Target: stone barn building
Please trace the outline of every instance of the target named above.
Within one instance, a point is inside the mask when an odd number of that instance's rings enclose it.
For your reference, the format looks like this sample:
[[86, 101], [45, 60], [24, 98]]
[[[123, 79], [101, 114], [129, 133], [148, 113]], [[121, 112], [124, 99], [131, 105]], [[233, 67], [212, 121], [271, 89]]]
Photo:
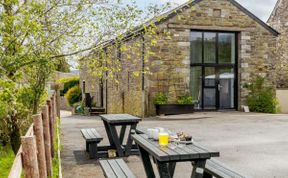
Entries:
[[[137, 49], [122, 52], [116, 48], [115, 60], [120, 60], [122, 69], [117, 75], [118, 83], [108, 79], [98, 79], [87, 73], [86, 67], [82, 66], [80, 72], [80, 80], [85, 82], [85, 92], [93, 95], [97, 106], [105, 108], [107, 113], [127, 113], [140, 116], [150, 116], [155, 115], [155, 108], [153, 101], [156, 94], [160, 92], [167, 94], [170, 103], [175, 103], [179, 97], [189, 93], [197, 103], [194, 108], [200, 111], [211, 110], [240, 110], [245, 103], [248, 92], [244, 86], [248, 83], [253, 75], [258, 74], [266, 77], [269, 85], [274, 86], [275, 80], [273, 64], [276, 39], [278, 32], [262, 21], [234, 0], [193, 0], [163, 15], [161, 19], [154, 22], [159, 38], [152, 39], [140, 33], [145, 29], [137, 29], [132, 38], [123, 38], [121, 43], [127, 46], [138, 43]], [[151, 44], [151, 40], [157, 41], [149, 51], [155, 53], [147, 58], [147, 44]], [[105, 43], [101, 48], [109, 48], [113, 40]], [[133, 56], [134, 61], [127, 60], [127, 56]], [[136, 71], [140, 71], [140, 75], [132, 75]], [[134, 55], [135, 51], [143, 55]], [[145, 68], [149, 68], [149, 72], [144, 72]], [[169, 33], [169, 38], [163, 35]]]

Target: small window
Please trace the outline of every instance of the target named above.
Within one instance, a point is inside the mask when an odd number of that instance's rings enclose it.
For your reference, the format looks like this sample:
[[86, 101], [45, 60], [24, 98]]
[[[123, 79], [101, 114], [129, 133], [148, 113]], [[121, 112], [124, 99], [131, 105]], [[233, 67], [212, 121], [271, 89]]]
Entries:
[[213, 9], [213, 16], [216, 17], [221, 17], [221, 9]]

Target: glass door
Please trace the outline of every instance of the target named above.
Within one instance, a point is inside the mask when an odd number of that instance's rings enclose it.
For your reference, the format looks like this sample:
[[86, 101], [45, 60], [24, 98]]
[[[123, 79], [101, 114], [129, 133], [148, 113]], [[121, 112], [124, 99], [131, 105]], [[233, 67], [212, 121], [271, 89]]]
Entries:
[[217, 69], [217, 91], [218, 93], [217, 109], [228, 109], [235, 108], [235, 84], [235, 77], [234, 68], [226, 67], [222, 68], [222, 67]]
[[217, 82], [216, 77], [216, 72], [215, 67], [206, 67], [205, 66], [204, 71], [203, 84], [204, 82], [203, 89], [203, 109], [212, 110], [213, 110], [217, 109], [216, 100], [217, 93], [216, 86]]

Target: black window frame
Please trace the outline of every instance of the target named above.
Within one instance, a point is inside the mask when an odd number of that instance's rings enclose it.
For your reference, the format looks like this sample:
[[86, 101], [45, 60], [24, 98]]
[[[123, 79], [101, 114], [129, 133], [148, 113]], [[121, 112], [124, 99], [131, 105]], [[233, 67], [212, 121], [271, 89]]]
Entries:
[[[204, 98], [203, 96], [204, 88], [211, 88], [209, 87], [205, 87], [205, 78], [204, 80], [205, 74], [205, 67], [209, 67], [222, 68], [229, 67], [234, 69], [234, 77], [235, 75], [234, 84], [234, 108], [230, 108], [237, 111], [238, 107], [238, 58], [238, 46], [239, 32], [235, 31], [231, 31], [211, 30], [198, 30], [191, 29], [190, 32], [189, 38], [191, 43], [191, 36], [193, 32], [202, 32], [202, 63], [192, 63], [192, 58], [191, 51], [192, 53], [191, 44], [190, 47], [190, 70], [194, 67], [202, 67], [202, 74], [201, 95], [201, 109], [199, 110], [203, 110], [207, 111], [204, 107]], [[219, 63], [219, 52], [218, 54], [219, 49], [218, 45], [219, 41], [219, 33], [230, 33], [235, 35], [235, 59], [234, 63]], [[216, 49], [215, 54], [216, 52], [216, 63], [204, 63], [204, 52], [205, 54], [204, 47], [204, 35], [205, 31], [207, 33], [216, 33], [216, 42], [215, 40]], [[216, 110], [219, 110], [219, 105], [220, 107], [219, 100], [219, 91], [216, 90]], [[208, 109], [209, 112], [209, 110], [215, 111], [215, 109]], [[217, 83], [216, 86], [217, 88]]]

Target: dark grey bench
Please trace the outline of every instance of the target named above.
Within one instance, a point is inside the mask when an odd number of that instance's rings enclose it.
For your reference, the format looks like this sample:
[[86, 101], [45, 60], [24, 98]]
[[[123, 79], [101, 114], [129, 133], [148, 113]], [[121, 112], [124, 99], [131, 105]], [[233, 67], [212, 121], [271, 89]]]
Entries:
[[81, 132], [83, 137], [86, 141], [86, 152], [89, 152], [89, 156], [91, 159], [94, 158], [98, 158], [97, 149], [97, 144], [100, 143], [103, 139], [99, 133], [97, 132], [95, 128], [88, 128], [84, 129], [81, 129]]
[[218, 161], [217, 161], [214, 159], [209, 159], [211, 160], [207, 160], [206, 163], [204, 173], [204, 178], [210, 178], [214, 177], [219, 178], [245, 178], [245, 176], [243, 176], [236, 172], [228, 168]]
[[126, 163], [122, 160], [124, 159], [112, 159], [108, 160], [100, 160], [100, 165], [103, 171], [106, 178], [136, 178], [136, 177], [131, 171], [128, 167]]

